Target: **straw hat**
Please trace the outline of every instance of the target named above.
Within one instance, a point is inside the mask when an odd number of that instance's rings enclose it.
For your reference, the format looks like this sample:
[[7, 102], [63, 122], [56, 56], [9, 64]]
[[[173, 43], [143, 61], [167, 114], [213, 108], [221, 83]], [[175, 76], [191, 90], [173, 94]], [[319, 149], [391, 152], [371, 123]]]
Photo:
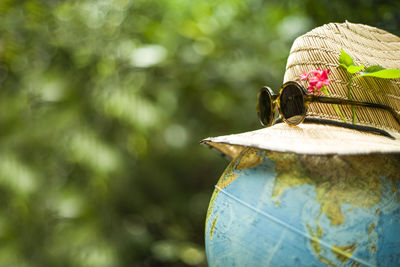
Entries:
[[[305, 121], [297, 126], [291, 126], [283, 122], [254, 131], [205, 139], [200, 142], [219, 151], [230, 158], [234, 158], [246, 147], [254, 147], [267, 150], [319, 155], [334, 154], [342, 155], [347, 154], [393, 153], [400, 153], [400, 125], [389, 111], [383, 109], [367, 107], [354, 107], [358, 119], [355, 124], [351, 123], [353, 116], [351, 107], [342, 105], [338, 106], [342, 114], [349, 123], [345, 123], [331, 104], [311, 103], [308, 108]], [[348, 99], [348, 84], [351, 76], [344, 67], [339, 66], [339, 57], [342, 49], [351, 56], [355, 64], [367, 67], [374, 65], [380, 65], [386, 68], [400, 69], [400, 38], [383, 30], [365, 25], [346, 22], [341, 24], [333, 23], [321, 26], [297, 38], [292, 47], [287, 62], [284, 82], [299, 80], [300, 74], [317, 69], [330, 69], [329, 79], [331, 83], [326, 87], [331, 97]], [[352, 81], [352, 98], [358, 101], [381, 104], [389, 107], [399, 114], [400, 110], [400, 79], [384, 79], [372, 77], [363, 77]]]

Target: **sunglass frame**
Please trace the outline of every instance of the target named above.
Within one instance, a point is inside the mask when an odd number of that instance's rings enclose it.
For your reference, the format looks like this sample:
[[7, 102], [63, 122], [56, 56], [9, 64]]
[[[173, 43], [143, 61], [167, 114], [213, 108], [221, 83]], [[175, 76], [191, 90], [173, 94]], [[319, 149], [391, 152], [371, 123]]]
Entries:
[[[278, 109], [280, 116], [284, 122], [290, 125], [297, 125], [304, 121], [307, 113], [307, 109], [310, 103], [316, 102], [319, 103], [335, 104], [339, 105], [367, 107], [383, 109], [390, 112], [396, 120], [400, 126], [400, 116], [395, 110], [390, 107], [381, 104], [352, 100], [333, 97], [322, 96], [310, 94], [307, 91], [299, 82], [295, 81], [288, 81], [282, 85], [280, 89], [278, 94], [275, 94], [272, 89], [266, 86], [261, 88], [258, 94], [257, 103], [257, 112], [260, 122], [264, 127], [268, 127], [273, 125], [274, 121], [276, 108]], [[284, 89], [291, 85], [293, 85], [300, 90], [303, 96], [303, 100], [304, 108], [301, 121], [300, 119], [298, 123], [293, 123], [287, 120], [282, 112], [280, 101], [280, 98]], [[266, 91], [270, 99], [271, 107], [270, 118], [268, 124], [264, 124], [262, 118], [260, 111], [260, 97], [263, 91]]]

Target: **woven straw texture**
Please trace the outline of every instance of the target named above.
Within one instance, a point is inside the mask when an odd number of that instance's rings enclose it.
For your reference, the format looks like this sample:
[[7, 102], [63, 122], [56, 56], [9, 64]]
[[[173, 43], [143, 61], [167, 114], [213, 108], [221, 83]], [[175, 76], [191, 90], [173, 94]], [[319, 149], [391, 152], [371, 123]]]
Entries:
[[[400, 68], [400, 38], [383, 30], [359, 24], [346, 23], [340, 24], [331, 23], [315, 29], [296, 39], [292, 47], [288, 58], [284, 81], [298, 80], [300, 74], [304, 71], [319, 69], [331, 69], [330, 79], [331, 83], [327, 88], [330, 96], [339, 98], [348, 99], [348, 91], [347, 86], [350, 76], [344, 68], [340, 67], [338, 61], [340, 54], [341, 48], [354, 59], [355, 64], [368, 66], [375, 65], [380, 65], [386, 68]], [[359, 101], [383, 104], [392, 107], [396, 112], [400, 112], [400, 79], [391, 79], [391, 80], [367, 77], [355, 79], [352, 85], [352, 98]], [[391, 131], [400, 131], [400, 126], [389, 111], [378, 109], [362, 107], [355, 107], [358, 120], [357, 124], [375, 127]], [[307, 116], [311, 117], [342, 121], [332, 105], [328, 104], [313, 103], [309, 106]], [[338, 106], [347, 121], [352, 122], [352, 112], [350, 106]]]

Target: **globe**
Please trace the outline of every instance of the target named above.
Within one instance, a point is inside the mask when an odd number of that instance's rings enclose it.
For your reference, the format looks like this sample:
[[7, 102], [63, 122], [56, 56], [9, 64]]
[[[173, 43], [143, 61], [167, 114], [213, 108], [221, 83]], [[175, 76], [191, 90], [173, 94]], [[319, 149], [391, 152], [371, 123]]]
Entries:
[[400, 155], [379, 154], [356, 156], [312, 156], [264, 151], [253, 148], [245, 148], [240, 155], [229, 164], [216, 185], [209, 204], [206, 218], [205, 237], [206, 253], [209, 266], [400, 266], [400, 197], [398, 189], [400, 184]]

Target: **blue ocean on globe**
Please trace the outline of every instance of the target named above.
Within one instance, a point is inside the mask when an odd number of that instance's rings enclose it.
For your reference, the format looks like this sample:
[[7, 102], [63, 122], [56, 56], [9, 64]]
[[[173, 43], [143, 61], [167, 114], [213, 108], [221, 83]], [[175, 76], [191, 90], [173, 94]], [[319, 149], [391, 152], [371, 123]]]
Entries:
[[206, 220], [205, 238], [207, 259], [210, 266], [400, 266], [400, 196], [398, 190], [400, 184], [399, 155], [337, 156], [308, 156], [284, 153], [268, 152], [252, 148], [246, 148], [239, 157], [231, 162], [218, 182], [210, 202]]

